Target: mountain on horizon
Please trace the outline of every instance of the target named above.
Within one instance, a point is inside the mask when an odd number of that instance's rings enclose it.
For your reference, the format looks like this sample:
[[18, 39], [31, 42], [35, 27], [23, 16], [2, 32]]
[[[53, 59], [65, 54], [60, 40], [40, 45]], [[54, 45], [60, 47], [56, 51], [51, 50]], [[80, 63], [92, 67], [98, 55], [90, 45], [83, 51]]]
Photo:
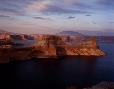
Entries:
[[0, 34], [5, 34], [3, 33], [15, 35], [19, 35], [21, 33], [17, 33], [8, 31], [1, 29], [0, 30]]
[[72, 35], [75, 36], [73, 35], [78, 36], [84, 36], [84, 35], [78, 32], [74, 31], [63, 31], [56, 34], [59, 35]]
[[2, 34], [5, 33], [9, 34], [13, 34], [15, 33], [4, 30], [0, 29], [0, 33]]
[[114, 31], [113, 30], [103, 31], [95, 31], [83, 30], [78, 30], [79, 33], [89, 36], [114, 36]]
[[0, 33], [4, 33], [8, 31], [2, 30], [0, 28]]

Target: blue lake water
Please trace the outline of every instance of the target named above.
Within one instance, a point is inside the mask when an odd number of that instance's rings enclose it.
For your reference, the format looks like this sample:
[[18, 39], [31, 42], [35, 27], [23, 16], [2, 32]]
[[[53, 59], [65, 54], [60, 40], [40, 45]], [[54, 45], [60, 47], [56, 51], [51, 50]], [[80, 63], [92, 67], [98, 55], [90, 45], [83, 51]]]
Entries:
[[69, 86], [76, 86], [81, 88], [91, 86], [100, 82], [105, 81], [109, 81], [114, 82], [114, 44], [112, 43], [100, 43], [100, 47], [106, 52], [107, 52], [107, 56], [103, 57], [77, 57], [70, 57], [54, 59], [35, 59], [27, 61], [23, 61], [13, 62], [6, 64], [0, 64], [0, 89], [23, 89], [64, 89]]

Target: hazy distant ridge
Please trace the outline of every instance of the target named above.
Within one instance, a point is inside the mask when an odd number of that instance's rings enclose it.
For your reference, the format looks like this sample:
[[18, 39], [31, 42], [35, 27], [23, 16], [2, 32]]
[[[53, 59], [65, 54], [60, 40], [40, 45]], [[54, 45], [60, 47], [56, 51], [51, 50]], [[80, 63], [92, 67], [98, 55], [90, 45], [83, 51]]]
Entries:
[[74, 31], [63, 31], [56, 34], [59, 35], [71, 35], [80, 36], [84, 36], [84, 35], [78, 32]]

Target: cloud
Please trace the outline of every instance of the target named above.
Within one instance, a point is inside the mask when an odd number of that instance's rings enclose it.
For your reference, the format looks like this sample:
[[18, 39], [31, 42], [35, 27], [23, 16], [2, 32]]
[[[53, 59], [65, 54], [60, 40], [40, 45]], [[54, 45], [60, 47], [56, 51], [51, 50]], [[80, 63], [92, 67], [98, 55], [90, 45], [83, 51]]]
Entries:
[[19, 10], [15, 9], [7, 8], [0, 8], [0, 12], [5, 14], [9, 14], [10, 16], [10, 14], [15, 15], [24, 15], [24, 11]]
[[0, 15], [0, 18], [9, 18], [11, 16], [5, 15]]
[[68, 19], [74, 19], [76, 17], [70, 16], [69, 15]]
[[[80, 0], [56, 0], [58, 1], [54, 0], [0, 0], [0, 13], [15, 15], [19, 15], [23, 16], [27, 14], [26, 13], [28, 14], [36, 12], [34, 13], [38, 13], [55, 14], [77, 14], [92, 13], [88, 11], [84, 10], [86, 9], [81, 9], [78, 7], [89, 8], [90, 8], [90, 6], [86, 4], [80, 2]], [[78, 6], [76, 7], [72, 8], [74, 7], [72, 6]]]
[[97, 0], [97, 3], [101, 5], [109, 6], [109, 7], [114, 5], [114, 0]]
[[28, 11], [31, 10], [32, 11], [36, 11], [40, 13], [50, 13], [48, 14], [52, 13], [50, 14], [54, 13], [52, 14], [56, 13], [57, 15], [57, 13], [61, 14], [59, 13], [64, 14], [71, 14], [69, 13], [73, 14], [77, 14], [90, 13], [84, 10], [80, 10], [75, 8], [69, 8], [64, 5], [65, 4], [64, 2], [62, 6], [58, 4], [60, 4], [61, 3], [57, 4], [57, 2], [55, 3], [54, 1], [48, 0], [44, 0], [36, 2], [35, 2], [27, 7]]
[[47, 4], [48, 5], [52, 2], [49, 0], [41, 0], [43, 1], [38, 1], [31, 3], [33, 4], [28, 5], [27, 9], [30, 10], [34, 10], [41, 11], [47, 8]]
[[25, 8], [27, 5], [33, 3], [31, 2], [36, 0], [0, 0], [0, 13], [8, 14], [17, 15], [24, 15], [25, 13]]
[[85, 15], [88, 16], [92, 16], [89, 14]]
[[[58, 14], [78, 14], [91, 13], [95, 11], [93, 10], [89, 10], [91, 9], [95, 9], [97, 6], [97, 4], [104, 5], [108, 5], [106, 6], [113, 5], [114, 5], [114, 0], [91, 0], [87, 1], [79, 0], [0, 0], [0, 13], [10, 14], [17, 15], [25, 15], [27, 11], [27, 14], [31, 12], [41, 13]], [[94, 3], [93, 5], [92, 1], [96, 1], [98, 3], [96, 4]]]
[[34, 19], [45, 20], [50, 20], [50, 18], [38, 17], [33, 17]]
[[72, 13], [70, 14], [79, 14], [88, 13], [90, 12], [79, 10], [73, 9], [69, 9], [56, 6], [52, 5], [48, 5], [47, 8], [42, 10], [42, 12], [46, 13], [44, 12], [49, 13], [57, 13], [68, 14]]
[[72, 4], [79, 8], [89, 9], [93, 9], [93, 6], [89, 5], [90, 4], [83, 3], [79, 2], [81, 3], [74, 3]]

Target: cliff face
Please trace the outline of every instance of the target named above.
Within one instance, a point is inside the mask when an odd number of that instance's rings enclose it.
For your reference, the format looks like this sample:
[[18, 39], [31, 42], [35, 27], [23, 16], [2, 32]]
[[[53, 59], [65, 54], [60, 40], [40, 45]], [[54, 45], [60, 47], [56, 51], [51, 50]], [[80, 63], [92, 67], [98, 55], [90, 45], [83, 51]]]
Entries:
[[[56, 51], [56, 56], [68, 56], [66, 55], [71, 56], [69, 55], [74, 56], [80, 55], [83, 56], [102, 56], [106, 54], [101, 50], [99, 48], [97, 44], [96, 38], [95, 37], [84, 40], [79, 42], [80, 43], [73, 44], [71, 43], [72, 39], [71, 41], [70, 36], [68, 37], [64, 36], [64, 39], [65, 37], [70, 39], [69, 40], [68, 39], [66, 43], [66, 39], [64, 41], [63, 36], [43, 36], [41, 37], [40, 38], [40, 39], [37, 45], [37, 46], [41, 46], [42, 47], [46, 46], [50, 48], [53, 47]], [[73, 41], [77, 40], [76, 39], [76, 37], [74, 37]], [[51, 48], [50, 50], [52, 51]]]
[[10, 39], [15, 40], [30, 40], [34, 38], [30, 35], [22, 34], [16, 34], [4, 33], [0, 33], [0, 40], [12, 40]]
[[44, 46], [45, 47], [36, 46], [38, 47], [34, 47], [20, 48], [12, 48], [14, 49], [8, 48], [0, 49], [0, 63], [5, 63], [16, 60], [28, 60], [35, 57], [36, 58], [53, 58], [57, 57], [56, 54], [56, 49], [54, 47], [50, 47]]
[[55, 58], [59, 56], [103, 56], [106, 54], [101, 50], [99, 49], [95, 38], [92, 38], [79, 43], [75, 45], [70, 44], [65, 42], [61, 37], [62, 36], [46, 35], [45, 36], [41, 36], [39, 39], [38, 43], [35, 45], [31, 47], [21, 48], [12, 48], [0, 49], [0, 62], [8, 62], [12, 60], [22, 60], [31, 59], [32, 57], [41, 58], [46, 58], [44, 57], [48, 58], [53, 57]]
[[16, 34], [5, 32], [0, 32], [0, 48], [9, 48], [23, 46], [23, 44], [24, 46], [23, 41], [26, 41], [33, 40], [33, 37], [31, 35], [21, 34]]
[[0, 48], [11, 48], [13, 43], [11, 38], [10, 34], [3, 32], [4, 33], [0, 33]]
[[99, 49], [87, 48], [79, 48], [75, 47], [77, 48], [73, 47], [73, 49], [71, 46], [70, 48], [66, 48], [66, 54], [69, 55], [76, 56], [74, 55], [85, 56], [104, 56], [106, 54], [104, 52]]
[[6, 33], [0, 33], [0, 40], [7, 40], [11, 39], [11, 38], [10, 34]]
[[31, 35], [21, 34], [18, 35], [14, 34], [15, 35], [11, 35], [11, 38], [14, 40], [29, 40], [33, 39]]
[[65, 54], [64, 55], [69, 55], [76, 56], [80, 55], [81, 56], [102, 56], [106, 54], [101, 50], [99, 49], [96, 41], [95, 38], [91, 38], [93, 39], [89, 39], [88, 41], [83, 42], [78, 45], [69, 45], [61, 46], [60, 49], [62, 49], [66, 52], [61, 51], [63, 50], [58, 51], [59, 56], [62, 56], [64, 52]]

